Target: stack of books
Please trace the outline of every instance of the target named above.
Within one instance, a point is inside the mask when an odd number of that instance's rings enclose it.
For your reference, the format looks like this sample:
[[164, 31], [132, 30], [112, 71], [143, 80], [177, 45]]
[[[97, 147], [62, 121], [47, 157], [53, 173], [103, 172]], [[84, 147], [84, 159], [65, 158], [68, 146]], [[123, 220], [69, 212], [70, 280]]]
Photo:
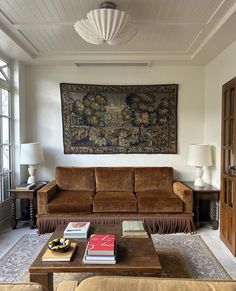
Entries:
[[91, 235], [89, 241], [87, 245], [83, 259], [83, 263], [88, 264], [115, 264], [116, 262], [117, 248], [114, 234], [93, 234], [95, 235]]
[[70, 222], [67, 226], [64, 232], [63, 237], [66, 238], [87, 238], [90, 226], [90, 222]]
[[123, 221], [122, 224], [122, 236], [125, 238], [147, 238], [148, 236], [147, 232], [146, 232], [142, 221]]
[[35, 187], [37, 185], [34, 183], [28, 183], [24, 182], [16, 186], [16, 189], [19, 190], [29, 190]]

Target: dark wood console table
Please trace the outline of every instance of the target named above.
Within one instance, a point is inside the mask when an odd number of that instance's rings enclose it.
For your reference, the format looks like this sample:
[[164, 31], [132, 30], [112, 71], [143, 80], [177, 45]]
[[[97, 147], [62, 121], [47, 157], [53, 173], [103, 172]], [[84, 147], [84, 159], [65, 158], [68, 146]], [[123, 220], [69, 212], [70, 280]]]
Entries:
[[25, 199], [29, 200], [30, 210], [30, 217], [29, 224], [31, 229], [33, 229], [35, 225], [36, 221], [36, 215], [34, 205], [34, 199], [36, 199], [37, 195], [37, 191], [46, 185], [42, 183], [38, 183], [35, 187], [29, 190], [23, 190], [13, 189], [9, 190], [12, 201], [11, 210], [11, 223], [12, 229], [16, 229], [17, 224], [16, 213], [16, 199]]
[[[194, 182], [184, 182], [186, 181], [182, 182], [191, 189], [192, 189], [193, 193], [193, 210], [195, 215], [194, 216], [194, 220], [196, 228], [199, 228], [200, 224], [201, 220], [202, 222], [201, 215], [201, 202], [208, 201], [209, 201], [210, 205], [207, 215], [208, 218], [207, 221], [212, 223], [212, 229], [217, 230], [219, 225], [218, 218], [218, 207], [219, 209], [218, 203], [220, 195], [220, 190], [208, 184], [205, 184], [204, 187], [199, 187], [194, 185]], [[211, 215], [210, 211], [212, 211], [212, 218], [211, 220]]]

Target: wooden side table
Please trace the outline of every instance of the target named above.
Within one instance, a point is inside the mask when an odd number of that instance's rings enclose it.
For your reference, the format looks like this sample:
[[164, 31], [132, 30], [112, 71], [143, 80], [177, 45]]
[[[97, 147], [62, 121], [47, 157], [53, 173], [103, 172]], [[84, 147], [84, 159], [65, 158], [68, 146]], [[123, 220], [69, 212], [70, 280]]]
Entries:
[[218, 213], [219, 209], [218, 203], [220, 195], [220, 190], [208, 184], [205, 184], [204, 187], [199, 187], [194, 185], [194, 182], [183, 182], [184, 184], [190, 188], [193, 192], [193, 210], [195, 215], [194, 218], [196, 228], [199, 228], [201, 218], [200, 215], [200, 201], [209, 201], [210, 203], [210, 209], [208, 211], [208, 216], [210, 219], [210, 210], [211, 208], [212, 214], [212, 220], [207, 221], [212, 223], [212, 229], [217, 230], [219, 225], [218, 218]]
[[34, 205], [34, 200], [37, 196], [37, 191], [44, 186], [46, 185], [38, 182], [35, 187], [29, 190], [25, 190], [11, 189], [9, 190], [12, 201], [11, 208], [11, 223], [12, 229], [16, 229], [17, 224], [16, 213], [16, 199], [25, 199], [29, 200], [30, 210], [30, 217], [29, 224], [31, 229], [33, 229], [35, 225], [36, 221], [36, 215]]

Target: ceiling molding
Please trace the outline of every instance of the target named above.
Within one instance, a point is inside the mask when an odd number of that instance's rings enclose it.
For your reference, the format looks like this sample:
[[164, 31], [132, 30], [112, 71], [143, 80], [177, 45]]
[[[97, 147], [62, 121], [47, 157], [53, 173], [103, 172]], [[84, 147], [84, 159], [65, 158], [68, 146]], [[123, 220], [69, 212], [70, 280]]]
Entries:
[[[192, 59], [194, 59], [206, 45], [215, 35], [222, 27], [230, 18], [235, 12], [236, 14], [236, 2], [233, 6], [225, 15], [216, 25], [205, 39], [199, 46], [192, 55]], [[235, 26], [236, 28], [236, 23]]]
[[106, 67], [110, 66], [115, 67], [150, 67], [152, 64], [152, 62], [148, 61], [132, 61], [128, 60], [130, 61], [111, 61], [113, 62], [107, 61], [97, 61], [95, 62], [91, 61], [87, 62], [83, 61], [76, 62], [75, 65], [79, 67], [93, 67], [91, 66], [100, 67]]
[[[2, 30], [7, 36], [11, 38], [11, 40], [15, 42], [16, 44], [17, 45], [24, 50], [26, 54], [28, 54], [33, 60], [36, 56], [35, 54], [28, 46], [28, 45], [33, 46], [32, 45], [27, 39], [27, 43], [22, 42], [22, 40], [20, 36], [20, 32], [18, 30], [10, 29], [9, 26], [10, 23], [11, 27], [15, 27], [11, 24], [13, 23], [9, 17], [7, 17], [5, 13], [0, 9], [0, 15], [2, 15], [2, 17], [0, 19], [0, 30]], [[33, 47], [35, 50], [34, 46]]]
[[[26, 30], [30, 30], [49, 29], [56, 29], [59, 27], [72, 27], [74, 26], [74, 22], [59, 22], [51, 23], [45, 22], [47, 23], [28, 23], [12, 24], [13, 27], [18, 30], [22, 30], [22, 29]], [[170, 26], [176, 26], [195, 25], [203, 25], [206, 23], [200, 22], [173, 22], [153, 21], [129, 21], [132, 23], [138, 25], [144, 25], [146, 24], [151, 25]]]
[[217, 13], [223, 5], [225, 2], [226, 4], [226, 0], [222, 0], [222, 2], [220, 4], [212, 14], [209, 18], [207, 22], [205, 23], [209, 24], [214, 17], [215, 17]]
[[179, 53], [174, 54], [170, 53], [160, 53], [152, 52], [154, 53], [146, 52], [114, 52], [116, 53], [110, 52], [98, 52], [100, 53], [92, 52], [72, 52], [68, 53], [62, 53], [44, 54], [40, 55], [40, 53], [37, 57], [36, 60], [48, 60], [48, 61], [57, 59], [58, 60], [73, 60], [71, 59], [88, 61], [92, 60], [94, 61], [98, 60], [102, 61], [103, 60], [105, 61], [110, 60], [108, 61], [115, 60], [131, 60], [135, 61], [135, 60], [139, 61], [146, 60], [186, 60], [191, 60], [191, 56]]
[[11, 32], [0, 22], [0, 28], [11, 40], [15, 42], [16, 46], [17, 45], [25, 51], [25, 53], [33, 59], [37, 56], [27, 47], [29, 46], [27, 46], [20, 41], [18, 37], [17, 37]]
[[[0, 10], [0, 29], [20, 47], [30, 58], [28, 62], [32, 64], [49, 63], [64, 63], [68, 60], [68, 63], [82, 61], [86, 62], [93, 61], [93, 62], [132, 61], [142, 62], [143, 61], [168, 63], [172, 61], [178, 63], [206, 64], [210, 59], [209, 54], [205, 52], [210, 46], [212, 56], [220, 52], [218, 47], [224, 50], [224, 43], [217, 47], [210, 45], [217, 40], [218, 44], [223, 35], [220, 32], [227, 22], [233, 17], [236, 12], [236, 4], [235, 0], [204, 0], [198, 2], [196, 12], [193, 9], [194, 1], [186, 0], [181, 0], [173, 15], [168, 12], [171, 7], [172, 2], [167, 0], [158, 4], [158, 0], [152, 0], [152, 7], [158, 8], [162, 7], [164, 13], [158, 12], [160, 19], [155, 19], [155, 15], [150, 7], [144, 6], [141, 1], [137, 2], [137, 7], [132, 10], [131, 0], [121, 1], [122, 5], [125, 5], [131, 9], [131, 20], [143, 29], [136, 38], [122, 47], [92, 46], [87, 44], [80, 39], [73, 29], [74, 19], [71, 14], [75, 15], [72, 3], [78, 3], [71, 0], [66, 8], [67, 15], [63, 8], [62, 0], [58, 0], [59, 5], [54, 12], [55, 4], [52, 0], [32, 2], [27, 7], [24, 0], [19, 0], [12, 11], [11, 9], [10, 0], [2, 0], [2, 6]], [[87, 15], [82, 11], [88, 11], [89, 3], [80, 1], [81, 13]], [[236, 40], [236, 35], [227, 35], [227, 44]], [[188, 5], [190, 5], [190, 13], [196, 13], [193, 18], [189, 18], [187, 13], [188, 9]], [[97, 0], [91, 0], [90, 6], [97, 6]], [[17, 10], [18, 3], [22, 4], [21, 9]], [[149, 14], [145, 14], [145, 8], [149, 9]], [[35, 8], [35, 12], [29, 15], [29, 8], [33, 12]], [[136, 17], [142, 13], [144, 17]], [[42, 13], [47, 9], [47, 15]], [[136, 51], [139, 46], [142, 49]], [[167, 7], [166, 12], [163, 7]], [[68, 13], [70, 8], [72, 13]], [[137, 9], [140, 5], [140, 11]], [[182, 18], [178, 15], [184, 15]], [[187, 5], [180, 5], [184, 3]]]

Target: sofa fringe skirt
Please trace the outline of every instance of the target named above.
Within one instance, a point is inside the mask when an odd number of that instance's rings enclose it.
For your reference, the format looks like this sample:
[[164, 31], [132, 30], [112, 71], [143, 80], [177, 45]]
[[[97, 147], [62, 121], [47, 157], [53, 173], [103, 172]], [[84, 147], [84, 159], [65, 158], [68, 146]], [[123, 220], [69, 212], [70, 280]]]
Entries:
[[196, 229], [194, 224], [192, 215], [182, 215], [170, 216], [169, 214], [163, 215], [150, 215], [149, 217], [145, 216], [133, 216], [127, 215], [127, 216], [119, 214], [116, 217], [113, 212], [112, 217], [95, 216], [95, 217], [88, 215], [83, 216], [77, 215], [65, 217], [68, 215], [58, 217], [56, 216], [38, 217], [37, 220], [38, 233], [41, 234], [53, 232], [58, 226], [62, 225], [66, 225], [72, 221], [89, 221], [93, 224], [116, 224], [120, 223], [124, 220], [141, 220], [144, 222], [146, 229], [149, 234], [153, 234], [157, 233], [160, 234], [181, 233], [195, 233]]

